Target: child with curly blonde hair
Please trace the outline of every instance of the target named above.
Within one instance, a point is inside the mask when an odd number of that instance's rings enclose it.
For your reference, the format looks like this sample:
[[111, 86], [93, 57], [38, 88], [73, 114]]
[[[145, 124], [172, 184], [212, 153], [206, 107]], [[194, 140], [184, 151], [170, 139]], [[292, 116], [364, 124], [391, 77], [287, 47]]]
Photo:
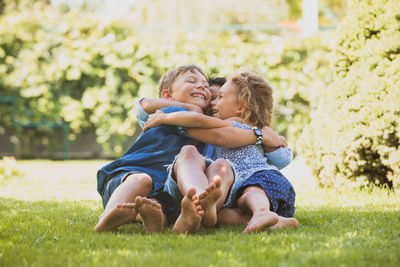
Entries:
[[[214, 157], [228, 160], [232, 165], [235, 171], [235, 181], [224, 204], [224, 208], [219, 213], [218, 218], [221, 223], [240, 223], [248, 217], [248, 222], [244, 232], [253, 232], [263, 230], [271, 230], [284, 227], [297, 227], [298, 223], [294, 216], [295, 208], [294, 204], [295, 198], [295, 193], [291, 184], [276, 167], [265, 161], [263, 148], [267, 151], [275, 151], [277, 147], [262, 146], [263, 132], [259, 129], [270, 125], [273, 105], [272, 89], [263, 77], [254, 73], [241, 71], [234, 74], [221, 88], [216, 99], [211, 102], [213, 118], [194, 112], [177, 112], [168, 114], [158, 111], [149, 117], [144, 130], [163, 124], [174, 125], [192, 128], [217, 128], [231, 126], [244, 129], [253, 129], [258, 138], [256, 144], [233, 148], [225, 148], [215, 147]], [[176, 195], [173, 188], [177, 186], [171, 179], [167, 179], [165, 189], [174, 197], [182, 197]], [[271, 129], [268, 135], [276, 140], [279, 135]]]

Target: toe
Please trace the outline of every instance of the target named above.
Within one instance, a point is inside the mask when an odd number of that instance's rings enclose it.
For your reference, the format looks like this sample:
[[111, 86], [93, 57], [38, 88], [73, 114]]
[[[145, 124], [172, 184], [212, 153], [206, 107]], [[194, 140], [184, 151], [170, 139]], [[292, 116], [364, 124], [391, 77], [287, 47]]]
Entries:
[[136, 196], [135, 202], [137, 207], [140, 208], [144, 203], [143, 202], [143, 198], [139, 196], [137, 198]]
[[196, 189], [194, 188], [192, 188], [188, 190], [187, 195], [189, 198], [192, 198], [194, 195], [195, 197]]

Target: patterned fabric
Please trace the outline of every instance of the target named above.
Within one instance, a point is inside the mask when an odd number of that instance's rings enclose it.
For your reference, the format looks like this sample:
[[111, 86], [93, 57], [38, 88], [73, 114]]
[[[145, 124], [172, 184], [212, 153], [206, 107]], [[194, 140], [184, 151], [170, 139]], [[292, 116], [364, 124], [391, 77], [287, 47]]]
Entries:
[[[224, 207], [233, 208], [237, 207], [237, 201], [247, 186], [254, 185], [260, 186], [270, 199], [271, 205], [270, 209], [276, 212], [278, 215], [286, 217], [293, 217], [295, 209], [294, 205], [295, 193], [291, 183], [278, 171], [276, 167], [267, 163], [265, 159], [263, 150], [261, 145], [249, 145], [236, 148], [220, 148], [216, 147], [214, 153], [217, 158], [223, 158], [227, 160], [232, 164], [235, 174], [235, 180], [231, 190], [224, 204]], [[233, 127], [247, 129], [251, 129], [250, 126], [233, 121]]]
[[[236, 173], [240, 181], [244, 180], [256, 172], [263, 170], [277, 169], [274, 165], [267, 165], [263, 150], [261, 145], [249, 145], [236, 148], [225, 148], [215, 147], [215, 158], [223, 158], [228, 160], [232, 163]], [[245, 129], [251, 129], [250, 126], [233, 121], [233, 127]]]
[[279, 215], [285, 217], [293, 217], [295, 212], [295, 192], [291, 184], [279, 171], [273, 170], [269, 170], [258, 172], [251, 176], [243, 182], [237, 191], [237, 195], [240, 196], [243, 192], [246, 187], [256, 185], [261, 187], [266, 194], [267, 194], [271, 204], [270, 209], [275, 212]]

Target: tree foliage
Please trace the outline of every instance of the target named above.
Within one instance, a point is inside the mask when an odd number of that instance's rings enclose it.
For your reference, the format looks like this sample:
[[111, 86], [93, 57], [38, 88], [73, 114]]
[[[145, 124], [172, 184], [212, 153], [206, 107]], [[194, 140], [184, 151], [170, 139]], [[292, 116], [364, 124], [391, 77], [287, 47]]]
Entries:
[[[177, 65], [192, 63], [197, 64], [210, 74], [228, 75], [242, 66], [263, 75], [274, 87], [276, 117], [273, 127], [293, 140], [300, 134], [304, 124], [308, 122], [308, 111], [317, 89], [327, 82], [329, 70], [326, 56], [328, 52], [327, 36], [304, 40], [294, 38], [283, 38], [254, 31], [233, 33], [229, 32], [172, 32], [140, 31], [123, 22], [104, 23], [90, 13], [76, 12], [60, 13], [50, 7], [40, 7], [29, 10], [11, 12], [0, 17], [0, 87], [1, 95], [15, 96], [17, 100], [17, 119], [22, 122], [55, 121], [69, 123], [71, 130], [70, 138], [91, 129], [95, 130], [98, 142], [102, 144], [105, 150], [121, 154], [127, 141], [134, 135], [136, 118], [133, 103], [140, 96], [156, 96], [157, 81], [166, 70]], [[14, 133], [12, 142], [17, 143], [28, 137], [12, 131], [11, 119], [2, 118], [0, 127]], [[41, 136], [28, 136], [33, 140]]]
[[366, 1], [354, 0], [347, 16], [336, 32], [336, 46], [333, 58], [334, 82], [325, 90], [321, 92], [320, 102], [312, 118], [311, 124], [305, 128], [301, 143], [301, 151], [306, 157], [323, 184], [332, 185], [348, 180], [361, 184], [371, 183], [376, 184], [386, 184], [400, 189], [400, 126], [399, 122], [400, 112], [400, 7], [397, 0], [387, 0], [383, 1], [373, 0]]

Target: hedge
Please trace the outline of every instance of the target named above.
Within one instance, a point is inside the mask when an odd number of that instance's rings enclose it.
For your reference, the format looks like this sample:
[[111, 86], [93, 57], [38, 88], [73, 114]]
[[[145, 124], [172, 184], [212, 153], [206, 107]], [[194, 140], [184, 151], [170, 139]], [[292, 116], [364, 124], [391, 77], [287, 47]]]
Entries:
[[339, 186], [347, 182], [358, 185], [374, 184], [400, 188], [400, 120], [400, 6], [397, 0], [352, 0], [347, 16], [336, 31], [336, 43], [333, 56], [332, 67], [334, 71], [333, 81], [326, 89], [321, 91], [319, 104], [313, 114], [311, 123], [306, 126], [300, 141], [300, 151], [306, 158], [320, 180], [322, 184]]
[[[11, 12], [0, 17], [0, 95], [15, 96], [18, 102], [17, 119], [23, 122], [56, 121], [69, 123], [71, 129], [70, 140], [86, 131], [95, 130], [98, 142], [103, 145], [105, 151], [120, 154], [131, 141], [136, 129], [136, 121], [133, 103], [140, 96], [156, 96], [157, 81], [166, 70], [179, 64], [194, 63], [199, 65], [209, 74], [228, 75], [240, 67], [246, 67], [266, 77], [274, 87], [275, 107], [274, 128], [294, 141], [302, 131], [304, 124], [309, 121], [309, 111], [316, 96], [315, 91], [329, 81], [328, 53], [329, 49], [327, 34], [304, 40], [295, 37], [287, 38], [256, 31], [238, 32], [172, 32], [141, 31], [123, 20], [105, 24], [90, 13], [76, 12], [60, 13], [50, 7]], [[13, 128], [10, 120], [3, 116], [0, 122], [0, 128], [13, 134], [12, 142], [16, 144], [29, 143], [28, 138]], [[43, 144], [43, 132], [46, 128], [28, 137]], [[29, 150], [29, 145], [23, 148]]]

